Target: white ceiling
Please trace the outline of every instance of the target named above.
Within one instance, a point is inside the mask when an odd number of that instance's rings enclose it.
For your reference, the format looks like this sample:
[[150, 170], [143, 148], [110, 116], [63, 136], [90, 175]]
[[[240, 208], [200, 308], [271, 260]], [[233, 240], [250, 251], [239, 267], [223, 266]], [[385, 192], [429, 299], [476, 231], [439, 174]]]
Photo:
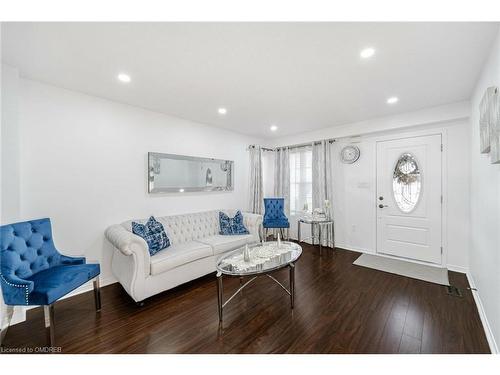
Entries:
[[[2, 23], [2, 57], [5, 62], [20, 69], [21, 76], [192, 120], [262, 137], [276, 137], [469, 99], [475, 82], [498, 28], [498, 23], [9, 23]], [[360, 49], [372, 45], [376, 50], [375, 56], [368, 60], [360, 60]], [[116, 78], [118, 72], [126, 72], [133, 78], [130, 84], [119, 83]], [[385, 103], [388, 96], [399, 96], [400, 102], [391, 106]], [[218, 115], [217, 108], [223, 106], [229, 110], [226, 116]], [[275, 134], [269, 131], [271, 123], [280, 127]]]

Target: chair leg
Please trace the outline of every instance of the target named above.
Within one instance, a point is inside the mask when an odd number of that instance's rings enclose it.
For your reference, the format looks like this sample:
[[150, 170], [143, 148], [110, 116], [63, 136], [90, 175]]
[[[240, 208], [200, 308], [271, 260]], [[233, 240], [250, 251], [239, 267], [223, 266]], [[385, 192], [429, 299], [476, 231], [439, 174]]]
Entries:
[[50, 305], [45, 305], [44, 308], [44, 316], [47, 339], [49, 346], [55, 346], [55, 337], [54, 316], [54, 305], [52, 304]]
[[[4, 340], [12, 318], [14, 310], [14, 307], [9, 305], [4, 305], [4, 308], [3, 317], [0, 317], [0, 347], [3, 347]], [[3, 326], [6, 321], [6, 325], [4, 329]]]
[[94, 280], [93, 282], [94, 296], [96, 312], [100, 312], [101, 308], [101, 298], [100, 287], [99, 276], [97, 276]]

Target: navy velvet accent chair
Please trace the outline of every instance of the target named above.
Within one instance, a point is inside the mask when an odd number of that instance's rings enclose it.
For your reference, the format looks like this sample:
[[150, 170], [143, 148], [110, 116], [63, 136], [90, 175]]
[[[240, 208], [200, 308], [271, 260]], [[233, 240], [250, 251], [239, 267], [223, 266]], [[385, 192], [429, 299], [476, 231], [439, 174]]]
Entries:
[[100, 264], [87, 264], [85, 257], [71, 257], [63, 255], [56, 249], [52, 235], [50, 218], [41, 219], [0, 226], [0, 283], [5, 304], [14, 306], [44, 305], [45, 325], [50, 345], [54, 346], [54, 315], [53, 304], [62, 297], [94, 278], [94, 293], [96, 310], [100, 311], [101, 306], [99, 284]]
[[263, 219], [264, 237], [267, 240], [267, 233], [269, 229], [278, 229], [281, 233], [282, 238], [285, 238], [283, 230], [287, 228], [287, 234], [286, 238], [288, 238], [288, 230], [290, 226], [289, 221], [285, 213], [285, 207], [284, 198], [264, 198], [264, 205], [265, 211]]

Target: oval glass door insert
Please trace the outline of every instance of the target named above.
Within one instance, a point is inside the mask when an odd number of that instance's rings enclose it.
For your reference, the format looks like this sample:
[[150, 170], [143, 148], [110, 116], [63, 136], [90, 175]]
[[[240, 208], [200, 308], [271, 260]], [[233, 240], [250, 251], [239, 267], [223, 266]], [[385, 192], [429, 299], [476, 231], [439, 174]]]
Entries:
[[414, 156], [410, 153], [404, 153], [399, 157], [394, 170], [393, 177], [393, 192], [395, 201], [398, 207], [402, 212], [407, 213], [411, 212], [416, 206], [420, 197], [421, 189], [421, 172], [418, 164]]

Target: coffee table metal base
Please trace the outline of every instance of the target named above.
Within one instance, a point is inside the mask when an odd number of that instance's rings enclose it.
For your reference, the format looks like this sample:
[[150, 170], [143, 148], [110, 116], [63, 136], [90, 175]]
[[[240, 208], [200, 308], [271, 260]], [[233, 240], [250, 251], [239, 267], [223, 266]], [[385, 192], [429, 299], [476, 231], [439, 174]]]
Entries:
[[244, 284], [241, 282], [242, 278], [240, 278], [240, 286], [225, 302], [223, 299], [223, 276], [222, 272], [218, 271], [216, 277], [217, 275], [217, 285], [218, 307], [219, 322], [222, 323], [223, 319], [223, 310], [226, 305], [247, 286], [254, 281], [257, 277], [262, 276], [266, 276], [272, 280], [276, 283], [290, 296], [291, 308], [292, 310], [294, 308], [295, 286], [295, 264], [293, 263], [288, 264], [289, 270], [289, 290], [281, 283], [269, 273], [266, 273], [254, 276]]

